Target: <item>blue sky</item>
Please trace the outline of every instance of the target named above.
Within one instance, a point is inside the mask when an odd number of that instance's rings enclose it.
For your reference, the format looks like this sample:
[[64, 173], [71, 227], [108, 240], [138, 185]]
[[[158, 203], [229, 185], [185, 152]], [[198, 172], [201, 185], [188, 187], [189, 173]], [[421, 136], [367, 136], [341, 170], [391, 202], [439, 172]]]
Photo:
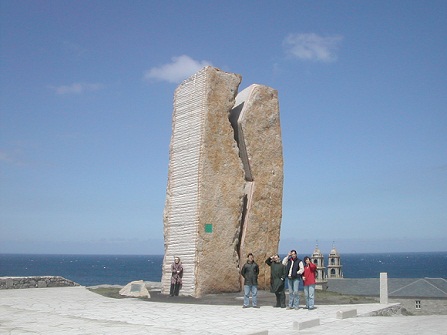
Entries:
[[271, 86], [279, 92], [285, 175], [280, 252], [293, 248], [301, 254], [312, 252], [317, 240], [322, 253], [328, 253], [334, 244], [340, 252], [447, 251], [447, 1], [115, 1], [0, 1], [1, 100], [0, 121], [0, 252], [39, 253], [163, 254], [163, 212], [167, 180], [173, 93], [180, 82], [207, 64], [243, 76], [240, 90], [254, 83]]

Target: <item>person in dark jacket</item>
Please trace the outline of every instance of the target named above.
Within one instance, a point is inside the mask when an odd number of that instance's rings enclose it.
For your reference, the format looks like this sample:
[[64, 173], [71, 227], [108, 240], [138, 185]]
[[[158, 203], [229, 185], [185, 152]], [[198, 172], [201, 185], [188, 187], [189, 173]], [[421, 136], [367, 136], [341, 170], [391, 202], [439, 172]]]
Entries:
[[265, 263], [271, 268], [271, 279], [270, 277], [271, 290], [270, 291], [276, 295], [276, 304], [272, 307], [278, 307], [285, 308], [285, 290], [284, 292], [285, 287], [286, 267], [282, 263], [280, 258], [278, 254], [276, 254], [266, 259]]
[[244, 265], [241, 270], [241, 274], [244, 279], [244, 301], [243, 308], [249, 307], [249, 297], [251, 291], [252, 299], [252, 306], [255, 308], [260, 308], [257, 305], [257, 290], [258, 282], [259, 268], [255, 261], [254, 262], [254, 257], [252, 253], [249, 253], [247, 257], [248, 259]]
[[304, 271], [304, 267], [303, 263], [297, 256], [296, 250], [291, 250], [285, 258], [284, 258], [282, 263], [286, 266], [286, 270], [287, 280], [289, 291], [289, 304], [287, 309], [294, 309], [299, 310], [299, 285], [302, 274]]
[[175, 257], [174, 259], [174, 263], [171, 264], [171, 281], [170, 292], [170, 296], [178, 296], [182, 284], [183, 268], [182, 264], [179, 257]]

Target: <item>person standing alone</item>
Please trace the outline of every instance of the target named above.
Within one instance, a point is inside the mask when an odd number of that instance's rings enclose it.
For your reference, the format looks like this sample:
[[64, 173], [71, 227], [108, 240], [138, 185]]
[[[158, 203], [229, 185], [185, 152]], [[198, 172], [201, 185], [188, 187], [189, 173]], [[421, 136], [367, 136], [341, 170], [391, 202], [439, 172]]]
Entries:
[[179, 291], [182, 284], [183, 268], [182, 264], [179, 257], [175, 257], [174, 259], [174, 263], [171, 264], [171, 281], [170, 292], [170, 296], [177, 296], [179, 295]]
[[302, 261], [298, 257], [297, 259], [297, 254], [296, 250], [291, 250], [288, 254], [283, 260], [282, 262], [286, 267], [287, 280], [289, 292], [289, 304], [287, 309], [294, 309], [299, 310], [299, 284], [301, 276], [304, 271], [304, 266]]
[[241, 274], [244, 279], [244, 301], [243, 308], [249, 308], [249, 303], [250, 291], [252, 296], [252, 306], [255, 308], [260, 308], [257, 305], [257, 290], [258, 282], [259, 268], [255, 261], [254, 262], [254, 257], [252, 253], [247, 254], [247, 261], [244, 265], [241, 270]]
[[280, 258], [278, 254], [276, 254], [266, 259], [265, 263], [271, 268], [271, 276], [270, 280], [271, 288], [271, 292], [276, 294], [276, 305], [272, 307], [278, 307], [285, 308], [285, 291], [284, 293], [285, 286], [286, 268], [282, 263]]

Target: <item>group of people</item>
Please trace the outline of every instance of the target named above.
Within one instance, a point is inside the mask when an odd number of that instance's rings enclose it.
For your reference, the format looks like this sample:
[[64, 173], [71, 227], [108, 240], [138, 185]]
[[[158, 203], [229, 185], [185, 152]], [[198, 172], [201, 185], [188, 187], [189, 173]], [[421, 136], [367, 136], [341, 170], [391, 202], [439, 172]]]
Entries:
[[[276, 303], [273, 307], [279, 307], [289, 309], [299, 309], [299, 285], [301, 280], [303, 281], [306, 303], [306, 309], [310, 310], [314, 309], [316, 276], [317, 267], [307, 255], [304, 260], [300, 260], [297, 256], [296, 250], [291, 250], [286, 257], [281, 260], [278, 254], [273, 255], [264, 262], [271, 268], [271, 292], [276, 294]], [[252, 297], [252, 306], [258, 309], [257, 300], [257, 280], [259, 272], [259, 267], [254, 260], [253, 254], [249, 252], [247, 261], [241, 269], [241, 274], [244, 278], [244, 301], [243, 308], [249, 307], [250, 292]], [[286, 281], [289, 292], [289, 298], [288, 305], [286, 308], [285, 289]]]
[[[291, 250], [285, 258], [281, 259], [277, 253], [268, 258], [265, 262], [271, 269], [271, 292], [276, 294], [276, 303], [273, 307], [279, 307], [289, 309], [299, 309], [299, 285], [301, 280], [303, 281], [306, 303], [306, 309], [314, 310], [316, 275], [317, 267], [307, 255], [303, 260], [298, 259], [296, 250]], [[255, 261], [252, 253], [247, 254], [247, 261], [243, 266], [241, 270], [241, 274], [244, 279], [244, 297], [243, 308], [249, 308], [250, 293], [252, 300], [252, 307], [259, 308], [257, 301], [257, 291], [259, 270], [259, 266]], [[175, 257], [174, 261], [171, 265], [171, 277], [170, 296], [178, 296], [180, 288], [182, 284], [183, 271], [183, 267], [179, 257]], [[286, 282], [289, 290], [289, 298], [288, 305], [286, 308], [286, 300], [285, 296]]]

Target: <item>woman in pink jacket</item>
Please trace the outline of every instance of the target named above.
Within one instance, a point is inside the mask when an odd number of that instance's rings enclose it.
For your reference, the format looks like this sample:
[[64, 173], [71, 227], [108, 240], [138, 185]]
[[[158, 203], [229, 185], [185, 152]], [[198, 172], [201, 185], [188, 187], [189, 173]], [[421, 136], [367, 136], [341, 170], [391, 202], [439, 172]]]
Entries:
[[305, 266], [304, 267], [304, 272], [302, 276], [306, 301], [306, 309], [310, 310], [314, 309], [315, 289], [316, 278], [315, 278], [317, 267], [314, 263], [312, 263], [310, 259], [307, 255], [304, 259]]

